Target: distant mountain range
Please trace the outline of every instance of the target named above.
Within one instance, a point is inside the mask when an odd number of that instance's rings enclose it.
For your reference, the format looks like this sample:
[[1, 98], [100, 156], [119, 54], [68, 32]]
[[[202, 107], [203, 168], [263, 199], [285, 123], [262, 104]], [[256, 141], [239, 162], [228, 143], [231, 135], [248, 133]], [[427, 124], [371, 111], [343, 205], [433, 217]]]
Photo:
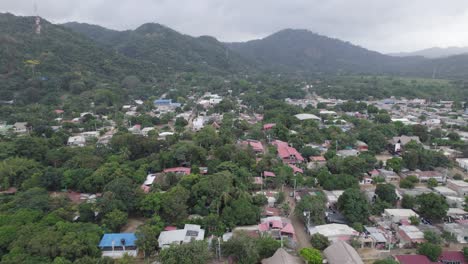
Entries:
[[456, 55], [467, 54], [468, 52], [468, 47], [446, 47], [448, 48], [432, 47], [434, 48], [430, 48], [412, 52], [407, 52], [391, 53], [387, 55], [400, 57], [421, 56], [427, 58], [435, 59], [436, 58], [442, 58]]
[[285, 29], [262, 39], [236, 43], [223, 43], [210, 36], [194, 37], [182, 34], [165, 26], [154, 23], [145, 24], [134, 30], [118, 31], [107, 29], [99, 26], [80, 23], [68, 23], [61, 25], [55, 25], [43, 20], [43, 30], [40, 36], [34, 33], [34, 17], [20, 17], [9, 14], [0, 14], [0, 77], [22, 72], [21, 78], [26, 78], [30, 75], [24, 61], [34, 59], [42, 61], [35, 70], [49, 75], [70, 73], [78, 71], [93, 73], [104, 78], [119, 80], [128, 75], [137, 75], [147, 79], [158, 75], [182, 72], [204, 72], [216, 74], [239, 74], [263, 72], [305, 75], [321, 75], [376, 74], [457, 79], [468, 79], [468, 55], [459, 55], [441, 58], [431, 59], [420, 56], [400, 57], [387, 55], [366, 49], [341, 40], [319, 35], [307, 30]]

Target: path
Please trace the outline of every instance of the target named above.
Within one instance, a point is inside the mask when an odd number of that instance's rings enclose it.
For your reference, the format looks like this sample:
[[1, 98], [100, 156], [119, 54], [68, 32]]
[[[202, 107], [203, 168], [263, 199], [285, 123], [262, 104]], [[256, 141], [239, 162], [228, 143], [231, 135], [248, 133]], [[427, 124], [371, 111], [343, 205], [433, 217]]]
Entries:
[[284, 187], [284, 192], [287, 197], [287, 199], [289, 203], [291, 211], [290, 212], [289, 219], [290, 219], [295, 231], [296, 239], [299, 245], [298, 250], [305, 247], [312, 247], [309, 236], [305, 231], [305, 227], [301, 219], [294, 214], [295, 204], [294, 198], [289, 196], [289, 193], [293, 191], [290, 187], [286, 187], [285, 189]]
[[141, 217], [136, 217], [132, 218], [133, 217], [129, 218], [127, 224], [121, 228], [121, 232], [124, 233], [134, 233], [139, 226], [145, 224], [143, 223], [147, 220], [145, 218]]

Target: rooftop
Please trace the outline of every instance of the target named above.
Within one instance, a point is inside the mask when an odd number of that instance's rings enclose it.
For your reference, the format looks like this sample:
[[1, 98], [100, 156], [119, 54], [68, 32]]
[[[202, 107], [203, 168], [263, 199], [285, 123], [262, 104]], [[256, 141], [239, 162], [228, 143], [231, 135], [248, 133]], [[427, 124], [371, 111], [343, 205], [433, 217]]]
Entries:
[[108, 234], [104, 234], [99, 244], [99, 247], [103, 248], [104, 247], [113, 247], [111, 246], [119, 247], [123, 246], [121, 242], [125, 241], [125, 246], [135, 246], [136, 237], [134, 233], [112, 233]]

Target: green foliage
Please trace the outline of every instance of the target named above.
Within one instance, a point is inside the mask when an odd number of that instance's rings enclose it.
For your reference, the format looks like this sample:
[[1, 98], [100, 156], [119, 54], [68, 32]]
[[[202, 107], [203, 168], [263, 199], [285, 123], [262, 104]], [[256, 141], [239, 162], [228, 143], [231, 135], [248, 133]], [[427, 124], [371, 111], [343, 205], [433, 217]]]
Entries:
[[368, 202], [364, 194], [358, 189], [351, 188], [353, 189], [347, 189], [340, 197], [337, 204], [338, 208], [349, 221], [354, 223], [355, 222], [366, 223], [368, 218], [370, 214], [370, 207]]
[[[308, 221], [308, 217], [310, 217], [310, 224], [319, 225], [324, 224], [325, 220], [325, 216], [326, 202], [323, 195], [315, 196], [307, 195], [302, 197], [300, 201], [297, 204], [295, 208], [295, 213], [298, 217], [302, 219], [307, 226]], [[305, 215], [304, 216], [304, 212], [309, 212], [310, 214]]]
[[105, 215], [102, 221], [102, 224], [107, 228], [113, 232], [119, 232], [120, 228], [127, 223], [128, 216], [127, 213], [117, 210], [113, 210]]
[[436, 179], [432, 178], [430, 178], [427, 182], [428, 187], [429, 187], [433, 188], [438, 186], [438, 181]]
[[418, 248], [418, 252], [419, 254], [427, 256], [431, 261], [437, 261], [442, 252], [442, 248], [438, 245], [433, 244], [429, 243], [422, 243]]
[[411, 226], [412, 225], [418, 226], [420, 223], [420, 219], [416, 216], [410, 216], [409, 218]]
[[321, 234], [317, 233], [313, 235], [312, 235], [310, 240], [313, 247], [314, 248], [315, 248], [322, 251], [330, 245], [330, 242], [327, 237]]
[[413, 189], [415, 186], [414, 182], [413, 182], [410, 180], [406, 178], [401, 180], [400, 181], [399, 186], [401, 187], [399, 188], [409, 189]]
[[321, 264], [323, 260], [322, 256], [319, 250], [312, 248], [302, 248], [299, 253], [300, 253], [301, 257], [309, 264]]
[[402, 203], [401, 204], [402, 208], [409, 209], [413, 209], [415, 206], [417, 202], [417, 199], [415, 197], [407, 195], [403, 195], [402, 199]]
[[208, 262], [212, 257], [210, 250], [209, 252], [208, 244], [204, 241], [195, 241], [179, 245], [172, 245], [168, 248], [161, 251], [158, 258], [161, 263], [174, 264], [204, 264]]
[[444, 197], [434, 193], [429, 193], [425, 194], [422, 194], [417, 197], [417, 201], [419, 206], [418, 209], [420, 215], [426, 218], [439, 221], [443, 219], [446, 215], [448, 210], [448, 206], [447, 202]]
[[438, 245], [442, 243], [442, 239], [441, 236], [436, 233], [432, 231], [425, 231], [424, 234], [424, 239], [429, 243], [433, 244]]
[[401, 172], [403, 162], [401, 158], [394, 157], [386, 161], [386, 169], [392, 170], [397, 173]]
[[392, 205], [393, 205], [397, 202], [398, 198], [395, 191], [395, 186], [391, 184], [378, 184], [376, 188], [375, 193], [380, 199]]
[[236, 259], [238, 263], [256, 263], [265, 258], [271, 257], [280, 246], [279, 242], [270, 237], [252, 238], [246, 234], [241, 233], [227, 241], [221, 244], [221, 251], [224, 256], [228, 257], [232, 257]]

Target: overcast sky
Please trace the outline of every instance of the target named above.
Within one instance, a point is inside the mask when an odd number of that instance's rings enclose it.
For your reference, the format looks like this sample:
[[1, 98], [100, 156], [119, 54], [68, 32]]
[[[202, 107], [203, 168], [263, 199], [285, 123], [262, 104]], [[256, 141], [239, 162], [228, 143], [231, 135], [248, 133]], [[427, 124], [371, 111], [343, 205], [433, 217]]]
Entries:
[[144, 23], [151, 22], [158, 22], [183, 33], [195, 36], [204, 35], [211, 35], [222, 41], [242, 41], [264, 37], [276, 31], [286, 28], [308, 29], [317, 33], [342, 39], [364, 47], [382, 52], [411, 51], [436, 46], [468, 46], [468, 0], [462, 0], [279, 0], [0, 0], [0, 12], [8, 12], [19, 15], [34, 15], [34, 2], [37, 3], [39, 15], [55, 23], [74, 21], [91, 23], [114, 29], [133, 29]]

